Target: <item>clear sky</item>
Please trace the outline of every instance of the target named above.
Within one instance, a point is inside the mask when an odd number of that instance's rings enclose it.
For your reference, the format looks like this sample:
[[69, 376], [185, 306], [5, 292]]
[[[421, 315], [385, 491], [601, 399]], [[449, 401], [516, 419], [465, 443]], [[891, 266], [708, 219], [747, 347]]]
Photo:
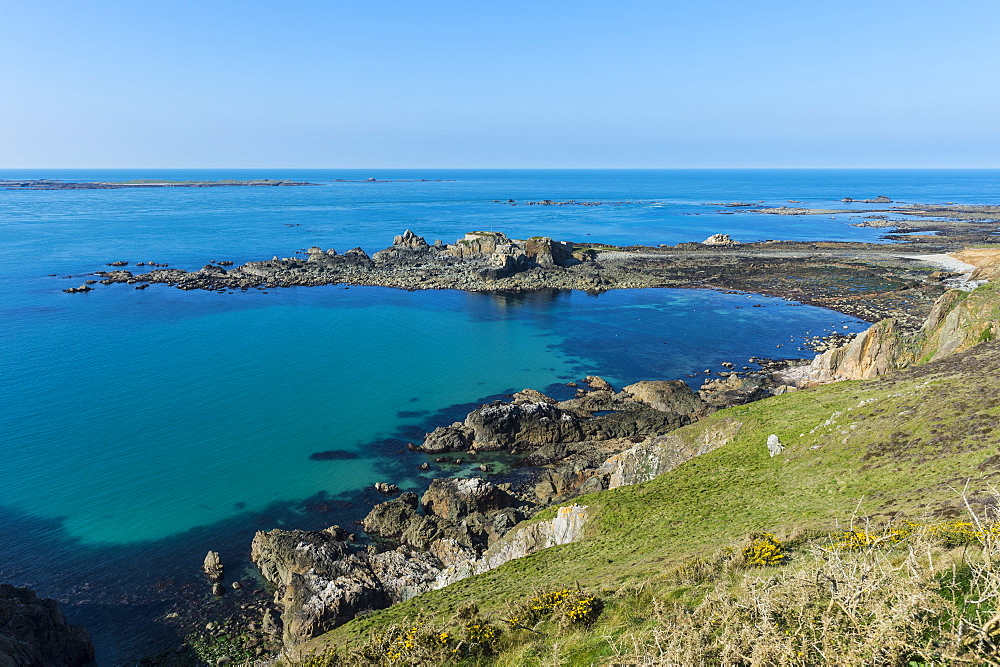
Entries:
[[116, 167], [511, 168], [828, 167], [1000, 167], [1000, 0], [651, 0], [345, 1], [174, 0], [170, 2], [0, 0], [0, 168]]

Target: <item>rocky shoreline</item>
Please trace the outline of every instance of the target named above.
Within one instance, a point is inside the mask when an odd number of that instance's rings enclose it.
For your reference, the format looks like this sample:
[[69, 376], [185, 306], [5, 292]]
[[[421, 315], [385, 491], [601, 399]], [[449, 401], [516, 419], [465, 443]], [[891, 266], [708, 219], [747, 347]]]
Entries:
[[[363, 532], [332, 526], [322, 531], [284, 530], [259, 531], [252, 544], [251, 557], [274, 594], [269, 600], [256, 596], [236, 615], [245, 643], [258, 657], [281, 645], [285, 650], [360, 615], [485, 571], [538, 550], [577, 539], [587, 514], [585, 506], [563, 507], [551, 520], [526, 521], [540, 510], [587, 493], [642, 482], [730, 441], [739, 430], [739, 422], [722, 420], [716, 429], [678, 437], [672, 432], [722, 408], [796, 389], [799, 382], [776, 383], [769, 372], [742, 375], [734, 372], [710, 379], [696, 392], [682, 382], [646, 381], [616, 390], [598, 377], [585, 378], [575, 397], [561, 402], [530, 389], [472, 411], [462, 421], [438, 427], [410, 449], [430, 457], [484, 460], [476, 477], [435, 479], [421, 496], [408, 492], [376, 505], [357, 525]], [[111, 261], [113, 271], [96, 272], [101, 279], [64, 292], [90, 291], [95, 284], [133, 284], [137, 290], [158, 283], [188, 290], [230, 291], [325, 285], [373, 285], [406, 289], [457, 289], [493, 292], [581, 289], [593, 292], [634, 287], [709, 287], [778, 295], [793, 300], [821, 305], [873, 321], [895, 316], [901, 329], [915, 330], [957, 276], [930, 269], [925, 262], [898, 257], [900, 251], [926, 253], [950, 249], [951, 242], [894, 245], [769, 242], [739, 245], [724, 235], [671, 247], [618, 247], [555, 241], [544, 236], [515, 241], [498, 232], [473, 232], [453, 244], [431, 243], [408, 230], [388, 248], [370, 256], [358, 247], [342, 254], [312, 246], [293, 257], [241, 264], [218, 260], [192, 272], [145, 262], [152, 270], [132, 274], [124, 260]], [[518, 461], [513, 475], [490, 475], [489, 455], [498, 451]], [[222, 594], [221, 577], [221, 563], [210, 557], [205, 566], [213, 593]], [[210, 622], [195, 634], [198, 641], [210, 642], [233, 626]], [[384, 482], [379, 491], [394, 497], [399, 490]], [[172, 664], [162, 656], [149, 664]]]
[[359, 247], [340, 253], [315, 246], [296, 252], [296, 256], [249, 262], [238, 266], [227, 260], [214, 260], [192, 272], [152, 262], [138, 262], [133, 270], [125, 259], [108, 262], [113, 271], [97, 271], [84, 284], [62, 290], [69, 293], [88, 292], [100, 285], [128, 284], [139, 290], [157, 283], [182, 289], [227, 292], [332, 285], [389, 287], [408, 290], [453, 289], [476, 292], [515, 293], [570, 289], [599, 293], [607, 290], [655, 287], [710, 288], [766, 294], [836, 310], [873, 322], [889, 317], [899, 318], [906, 326], [917, 327], [937, 297], [947, 288], [951, 275], [939, 273], [916, 255], [947, 251], [954, 244], [919, 242], [891, 245], [854, 243], [769, 241], [739, 244], [720, 233], [702, 242], [653, 247], [566, 242], [538, 236], [523, 240], [511, 239], [500, 232], [473, 232], [451, 244], [427, 240], [408, 230], [393, 240], [393, 245], [370, 256]]
[[[321, 531], [275, 529], [256, 533], [250, 556], [275, 593], [256, 627], [266, 629], [287, 655], [294, 656], [296, 646], [356, 617], [456, 582], [549, 547], [581, 540], [588, 515], [586, 504], [564, 504], [586, 494], [644, 482], [733, 440], [743, 425], [736, 418], [701, 420], [721, 409], [829, 381], [873, 377], [907, 365], [924, 353], [935, 358], [975, 344], [981, 329], [995, 326], [975, 303], [967, 304], [955, 290], [939, 300], [919, 331], [906, 333], [891, 322], [878, 324], [850, 343], [817, 356], [811, 363], [786, 372], [728, 373], [705, 381], [697, 393], [681, 381], [641, 381], [617, 390], [598, 376], [581, 379], [574, 397], [560, 402], [531, 388], [470, 411], [464, 420], [437, 427], [409, 449], [430, 456], [451, 454], [475, 460], [492, 452], [504, 452], [531, 472], [518, 478], [484, 475], [434, 479], [424, 494], [406, 493], [377, 504], [358, 525], [363, 532], [352, 533], [336, 525]], [[771, 457], [781, 452], [783, 444], [772, 434], [766, 444]], [[376, 486], [384, 494], [395, 496], [400, 490], [390, 483]], [[554, 515], [537, 513], [554, 505], [562, 505]]]
[[[502, 452], [518, 461], [514, 474], [490, 475], [485, 463], [475, 477], [435, 478], [421, 496], [387, 484], [377, 485], [384, 494], [395, 497], [375, 505], [358, 524], [359, 533], [335, 525], [321, 531], [275, 529], [256, 533], [250, 556], [275, 593], [262, 617], [249, 623], [263, 635], [279, 638], [285, 651], [366, 612], [388, 606], [494, 568], [543, 548], [576, 540], [587, 512], [583, 507], [562, 508], [553, 519], [540, 522], [526, 521], [543, 509], [584, 494], [645, 481], [730, 440], [740, 428], [732, 421], [692, 439], [669, 435], [673, 431], [722, 408], [755, 400], [772, 393], [767, 373], [741, 377], [734, 374], [706, 382], [697, 393], [681, 381], [642, 381], [617, 390], [596, 375], [582, 379], [574, 398], [559, 402], [531, 388], [471, 411], [463, 421], [436, 428], [410, 450], [432, 457], [450, 453], [469, 460], [488, 460], [490, 453]], [[218, 572], [218, 563], [210, 552], [205, 568]]]

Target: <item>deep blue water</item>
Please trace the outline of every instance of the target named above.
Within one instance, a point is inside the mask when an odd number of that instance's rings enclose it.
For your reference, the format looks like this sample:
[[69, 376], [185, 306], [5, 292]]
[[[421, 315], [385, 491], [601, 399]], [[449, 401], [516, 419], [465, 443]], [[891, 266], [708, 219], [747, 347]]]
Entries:
[[[594, 297], [577, 291], [511, 296], [330, 287], [225, 294], [98, 285], [90, 294], [61, 293], [110, 260], [169, 262], [171, 266], [196, 270], [211, 259], [241, 262], [290, 254], [308, 246], [380, 250], [405, 229], [449, 242], [472, 230], [500, 230], [513, 237], [541, 234], [561, 239], [649, 245], [701, 240], [720, 231], [742, 241], [765, 239], [878, 240], [880, 230], [850, 227], [851, 217], [723, 215], [705, 202], [751, 201], [780, 206], [792, 198], [820, 208], [843, 207], [840, 198], [887, 195], [900, 202], [1000, 203], [1000, 171], [596, 171], [2, 170], [0, 178], [56, 178], [71, 180], [286, 178], [320, 183], [311, 187], [29, 191], [0, 190], [0, 375], [2, 379], [0, 485], [0, 582], [27, 585], [62, 602], [66, 616], [93, 629], [102, 664], [121, 663], [177, 640], [159, 619], [176, 605], [209, 603], [197, 571], [206, 550], [215, 549], [239, 568], [254, 531], [278, 526], [316, 528], [361, 517], [376, 499], [365, 487], [385, 479], [417, 490], [428, 481], [415, 467], [422, 459], [399, 449], [438, 424], [450, 423], [480, 401], [527, 387], [558, 391], [561, 384], [596, 372], [618, 385], [640, 379], [672, 379], [753, 356], [803, 356], [797, 342], [808, 332], [860, 330], [865, 324], [833, 312], [760, 296], [691, 290], [614, 291]], [[510, 206], [489, 201], [508, 198], [624, 202], [593, 207]], [[335, 183], [336, 178], [360, 180], [371, 176], [381, 179], [447, 179], [437, 182]], [[313, 461], [310, 454], [340, 449], [352, 457]]]

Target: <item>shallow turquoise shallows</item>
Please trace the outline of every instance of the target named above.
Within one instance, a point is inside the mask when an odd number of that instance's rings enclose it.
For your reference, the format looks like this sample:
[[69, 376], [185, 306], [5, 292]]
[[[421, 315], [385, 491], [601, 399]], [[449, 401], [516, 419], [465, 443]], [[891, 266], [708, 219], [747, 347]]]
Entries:
[[[378, 499], [369, 489], [378, 480], [420, 491], [432, 476], [473, 473], [469, 466], [416, 470], [423, 457], [405, 450], [426, 431], [464, 416], [471, 406], [529, 386], [569, 397], [565, 382], [598, 373], [618, 385], [642, 379], [682, 379], [756, 356], [799, 358], [804, 335], [862, 330], [867, 324], [833, 312], [768, 297], [700, 290], [647, 289], [604, 293], [557, 292], [512, 296], [334, 286], [226, 294], [99, 284], [88, 294], [63, 294], [110, 261], [156, 261], [192, 271], [213, 260], [243, 261], [289, 255], [309, 246], [379, 250], [405, 229], [447, 242], [478, 229], [624, 244], [699, 241], [716, 232], [737, 238], [878, 240], [881, 230], [851, 226], [852, 214], [801, 218], [722, 213], [708, 202], [755, 201], [777, 206], [793, 198], [817, 207], [841, 207], [841, 197], [867, 198], [883, 194], [905, 201], [999, 202], [998, 172], [779, 171], [506, 172], [195, 171], [5, 172], [0, 178], [48, 177], [80, 180], [286, 178], [319, 183], [309, 187], [39, 191], [0, 190], [0, 526], [0, 583], [28, 585], [63, 602], [67, 616], [92, 628], [102, 664], [124, 662], [177, 642], [176, 629], [160, 622], [166, 612], [205, 593], [196, 570], [207, 549], [219, 549], [232, 572], [242, 572], [253, 532], [279, 526], [313, 528], [360, 519]], [[600, 201], [602, 206], [527, 207], [522, 202], [538, 199]], [[368, 178], [438, 180], [379, 183], [335, 182]]]

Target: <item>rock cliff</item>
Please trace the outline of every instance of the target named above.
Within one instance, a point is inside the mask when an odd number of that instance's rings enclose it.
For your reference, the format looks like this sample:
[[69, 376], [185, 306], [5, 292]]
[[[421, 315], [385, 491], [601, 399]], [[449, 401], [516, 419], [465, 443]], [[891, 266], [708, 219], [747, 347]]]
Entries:
[[971, 291], [955, 290], [948, 291], [937, 300], [920, 329], [914, 332], [901, 332], [893, 320], [883, 320], [862, 333], [847, 345], [829, 350], [817, 356], [803, 374], [789, 373], [792, 383], [803, 385], [824, 383], [833, 381], [871, 378], [913, 365], [937, 360], [968, 349], [980, 343], [992, 340], [1000, 333], [1000, 295], [995, 283], [987, 283]]
[[32, 590], [6, 585], [0, 585], [0, 666], [53, 667], [74, 667], [94, 664], [95, 652], [87, 631], [80, 626], [67, 624], [55, 601], [38, 597]]

